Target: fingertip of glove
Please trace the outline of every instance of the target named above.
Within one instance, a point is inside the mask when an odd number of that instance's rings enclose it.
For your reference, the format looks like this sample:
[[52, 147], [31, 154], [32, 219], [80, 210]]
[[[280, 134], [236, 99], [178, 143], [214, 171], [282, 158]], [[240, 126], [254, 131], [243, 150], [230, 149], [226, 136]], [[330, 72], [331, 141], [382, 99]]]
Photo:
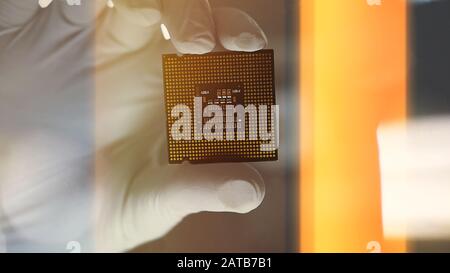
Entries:
[[267, 41], [259, 36], [251, 33], [245, 32], [233, 37], [223, 37], [221, 40], [222, 45], [228, 50], [235, 51], [240, 51], [251, 52], [260, 50], [265, 48], [267, 44]]
[[170, 34], [172, 43], [175, 48], [179, 53], [186, 54], [204, 54], [213, 51], [216, 46], [216, 37], [214, 20], [213, 19], [210, 5], [208, 0], [179, 0], [175, 1], [163, 1], [163, 11], [164, 15], [163, 22], [167, 28]]
[[118, 14], [130, 22], [138, 26], [145, 27], [149, 27], [161, 21], [161, 8], [158, 1], [150, 1], [117, 1], [115, 8]]
[[229, 181], [219, 186], [218, 191], [218, 196], [219, 200], [223, 203], [224, 208], [228, 211], [239, 213], [247, 213], [257, 208], [262, 202], [265, 196], [265, 192], [264, 183], [261, 176], [255, 171], [243, 179], [238, 179]]
[[173, 44], [177, 50], [179, 52], [183, 54], [205, 54], [211, 52], [215, 48], [216, 42], [215, 44], [215, 39], [212, 37], [199, 37], [201, 38], [176, 39], [172, 39]]
[[213, 14], [216, 25], [216, 29], [218, 38], [223, 47], [226, 49], [234, 51], [246, 51], [248, 52], [260, 50], [266, 47], [268, 43], [266, 35], [256, 21], [248, 14], [241, 10], [233, 8], [218, 8], [213, 11]]

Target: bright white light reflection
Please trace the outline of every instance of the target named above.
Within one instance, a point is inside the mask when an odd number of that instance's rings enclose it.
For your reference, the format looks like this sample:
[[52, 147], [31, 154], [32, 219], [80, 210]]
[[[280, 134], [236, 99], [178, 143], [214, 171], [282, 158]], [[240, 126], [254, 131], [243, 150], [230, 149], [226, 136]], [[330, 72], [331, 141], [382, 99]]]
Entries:
[[450, 238], [450, 116], [411, 120], [406, 123], [390, 124], [383, 124], [378, 129], [378, 140], [381, 175], [383, 228], [386, 237], [399, 237], [406, 236], [410, 238], [429, 239]]

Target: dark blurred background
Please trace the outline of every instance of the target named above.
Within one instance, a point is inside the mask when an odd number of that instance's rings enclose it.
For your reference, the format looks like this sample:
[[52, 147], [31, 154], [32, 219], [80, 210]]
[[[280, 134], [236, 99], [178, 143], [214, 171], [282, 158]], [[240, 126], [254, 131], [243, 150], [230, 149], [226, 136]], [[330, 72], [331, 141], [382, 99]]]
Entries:
[[[430, 116], [450, 115], [450, 1], [446, 0], [436, 0], [429, 3], [419, 3], [410, 5], [410, 60], [409, 113], [411, 118]], [[434, 240], [411, 240], [409, 244], [410, 250], [416, 252], [450, 252], [450, 239], [447, 240], [438, 239]]]

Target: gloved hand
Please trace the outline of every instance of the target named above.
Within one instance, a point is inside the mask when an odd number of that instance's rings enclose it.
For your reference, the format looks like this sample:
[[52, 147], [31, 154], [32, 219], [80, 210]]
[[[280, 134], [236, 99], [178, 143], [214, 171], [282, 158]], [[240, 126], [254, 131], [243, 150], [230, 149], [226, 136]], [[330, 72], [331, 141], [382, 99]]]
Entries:
[[[167, 165], [161, 62], [161, 54], [172, 52], [202, 54], [217, 48], [251, 51], [263, 48], [267, 42], [265, 35], [253, 19], [243, 12], [232, 8], [212, 9], [207, 0], [115, 0], [115, 9], [105, 9], [104, 1], [82, 1], [82, 6], [69, 6], [63, 1], [54, 1], [45, 9], [39, 9], [37, 0], [0, 0], [0, 149], [5, 151], [0, 158], [0, 226], [6, 236], [8, 251], [64, 251], [68, 241], [80, 241], [82, 251], [123, 251], [162, 236], [189, 214], [206, 211], [246, 213], [258, 207], [264, 196], [264, 184], [259, 173], [248, 164]], [[167, 26], [172, 37], [171, 42], [165, 41], [160, 32], [161, 21]]]

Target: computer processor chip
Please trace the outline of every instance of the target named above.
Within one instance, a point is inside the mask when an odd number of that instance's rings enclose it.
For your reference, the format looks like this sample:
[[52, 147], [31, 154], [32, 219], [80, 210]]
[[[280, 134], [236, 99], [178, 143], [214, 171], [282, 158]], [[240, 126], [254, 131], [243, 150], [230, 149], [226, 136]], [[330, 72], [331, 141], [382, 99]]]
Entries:
[[180, 163], [187, 161], [194, 163], [238, 162], [255, 161], [272, 161], [278, 159], [278, 109], [276, 105], [274, 83], [274, 55], [273, 50], [263, 50], [255, 52], [217, 52], [201, 55], [187, 55], [179, 56], [175, 54], [163, 55], [164, 84], [166, 109], [169, 163]]

